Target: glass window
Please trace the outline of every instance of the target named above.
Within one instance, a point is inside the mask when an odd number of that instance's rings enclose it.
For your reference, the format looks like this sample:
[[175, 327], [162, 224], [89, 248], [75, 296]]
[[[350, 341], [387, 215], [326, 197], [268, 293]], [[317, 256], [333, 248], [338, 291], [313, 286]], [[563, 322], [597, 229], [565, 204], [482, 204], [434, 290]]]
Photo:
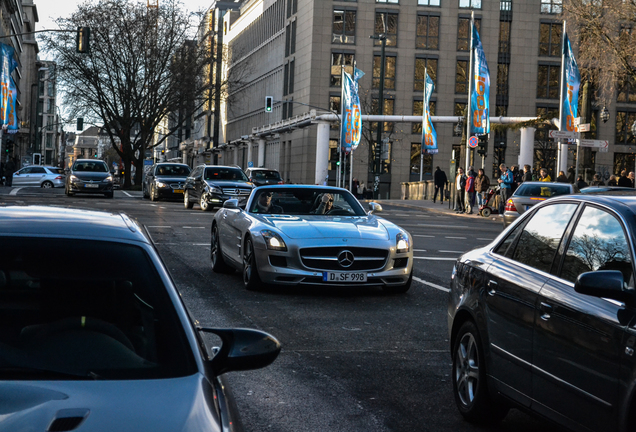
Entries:
[[[384, 81], [384, 90], [395, 90], [396, 64], [396, 56], [385, 56]], [[381, 72], [381, 55], [374, 55], [373, 62], [373, 79], [372, 86], [375, 90], [379, 88]]]
[[562, 0], [541, 0], [541, 14], [560, 14], [562, 11]]
[[[466, 115], [466, 111], [467, 103], [463, 102], [456, 102], [454, 105], [454, 111], [453, 115], [456, 116], [464, 116]], [[457, 123], [453, 123], [453, 136], [462, 136], [463, 132], [464, 129], [465, 131], [465, 127], [464, 125], [463, 130], [458, 133], [455, 130], [457, 126]]]
[[330, 82], [330, 86], [335, 87], [340, 87], [342, 74], [341, 73], [341, 66], [345, 64], [345, 71], [350, 74], [354, 73], [353, 72], [353, 66], [355, 59], [355, 55], [352, 53], [332, 52], [331, 57], [331, 65]]
[[427, 153], [421, 156], [421, 141], [416, 143], [411, 143], [410, 168], [410, 174], [420, 174], [420, 164], [423, 169], [423, 175], [432, 175], [433, 156]]
[[481, 9], [481, 0], [459, 0], [459, 7], [462, 8], [466, 8]]
[[333, 171], [337, 170], [337, 162], [339, 161], [338, 146], [338, 140], [334, 139], [330, 139], [329, 142], [329, 167], [328, 169]]
[[500, 98], [507, 98], [508, 94], [509, 85], [509, 75], [508, 77], [509, 69], [509, 65], [504, 63], [497, 63], [497, 96]]
[[418, 5], [429, 6], [440, 6], [440, 0], [418, 0]]
[[499, 40], [499, 45], [498, 52], [505, 54], [510, 54], [510, 31], [511, 21], [500, 21]]
[[[380, 12], [376, 12], [375, 17], [375, 36], [382, 34], [386, 34], [386, 46], [397, 46], [398, 17], [398, 13]], [[382, 41], [377, 39], [373, 41], [375, 46], [380, 46]]]
[[557, 99], [559, 96], [560, 69], [561, 70], [560, 65], [538, 65], [537, 92], [537, 98], [552, 99]]
[[[494, 253], [505, 256], [511, 257], [513, 249], [509, 247], [513, 244], [517, 236], [522, 230], [523, 224], [519, 224], [508, 234], [504, 241], [499, 244], [493, 251]], [[508, 252], [509, 249], [511, 250]]]
[[[383, 102], [383, 115], [394, 115], [394, 99], [385, 96]], [[376, 115], [379, 114], [379, 100], [377, 97], [373, 97], [372, 100], [371, 112]], [[394, 122], [384, 122], [384, 127], [383, 131], [389, 133], [393, 131]], [[371, 129], [373, 132], [377, 131], [377, 122], [371, 122]]]
[[557, 204], [555, 205], [549, 205], [536, 211], [530, 220], [525, 226], [512, 256], [513, 259], [536, 269], [549, 273], [558, 247], [560, 243], [565, 230], [573, 215], [577, 207], [577, 204]]
[[560, 57], [562, 54], [561, 46], [562, 46], [562, 23], [540, 23], [539, 56]]
[[630, 75], [619, 81], [617, 87], [618, 87], [617, 94], [617, 102], [630, 103], [636, 102], [636, 78]]
[[440, 18], [439, 16], [423, 15], [418, 15], [416, 25], [416, 48], [436, 50], [439, 48], [439, 28]]
[[581, 273], [600, 270], [619, 270], [623, 273], [624, 281], [630, 282], [633, 271], [629, 245], [621, 224], [617, 218], [605, 211], [588, 205], [584, 210], [579, 220], [565, 255], [561, 277], [573, 283]]
[[205, 180], [231, 180], [248, 181], [247, 177], [241, 169], [235, 168], [229, 168], [209, 167], [205, 169]]
[[257, 194], [252, 201], [249, 209], [251, 213], [297, 215], [322, 215], [345, 216], [364, 216], [366, 213], [356, 198], [348, 192], [341, 192], [336, 189], [312, 189], [300, 188], [270, 189], [262, 188], [257, 189]]
[[376, 0], [376, 3], [383, 3], [398, 4], [399, 2], [399, 0]]
[[[458, 22], [457, 45], [457, 50], [460, 51], [466, 51], [466, 52], [470, 50], [471, 31], [471, 19], [464, 17], [460, 17]], [[480, 32], [480, 27], [481, 19], [475, 19], [474, 21], [477, 31]]]
[[[423, 100], [413, 100], [413, 116], [423, 116]], [[421, 122], [412, 123], [412, 134], [422, 134], [422, 122]], [[429, 101], [429, 108], [431, 116], [435, 115], [436, 101]]]
[[334, 10], [333, 17], [333, 24], [332, 43], [351, 44], [355, 43], [356, 10]]
[[434, 92], [436, 92], [438, 60], [429, 58], [416, 58], [415, 63], [414, 91], [424, 91], [425, 75], [425, 71], [433, 81], [435, 87]]
[[632, 126], [636, 120], [636, 112], [624, 111], [617, 111], [616, 116], [616, 128], [615, 145], [632, 145], [636, 143], [636, 140], [634, 136], [631, 131]]
[[455, 94], [468, 94], [468, 77], [467, 72], [469, 60], [457, 60], [456, 69], [456, 79]]

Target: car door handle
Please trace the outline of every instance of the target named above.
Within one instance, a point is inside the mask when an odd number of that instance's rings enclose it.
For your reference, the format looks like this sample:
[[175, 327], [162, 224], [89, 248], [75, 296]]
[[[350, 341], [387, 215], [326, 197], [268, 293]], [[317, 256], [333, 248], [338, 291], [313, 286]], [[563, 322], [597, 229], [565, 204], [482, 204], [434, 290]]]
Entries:
[[498, 285], [496, 281], [490, 280], [487, 284], [487, 291], [490, 296], [494, 296], [496, 293]]
[[540, 307], [541, 315], [541, 319], [545, 321], [549, 320], [551, 316], [552, 308], [552, 306], [544, 302], [541, 302]]

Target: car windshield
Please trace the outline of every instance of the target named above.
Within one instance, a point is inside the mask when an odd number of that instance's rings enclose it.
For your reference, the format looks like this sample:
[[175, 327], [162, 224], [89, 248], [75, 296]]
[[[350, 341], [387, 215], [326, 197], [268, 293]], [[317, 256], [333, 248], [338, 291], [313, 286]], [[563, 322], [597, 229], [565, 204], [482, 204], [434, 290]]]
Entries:
[[224, 168], [213, 167], [209, 168], [206, 168], [204, 174], [204, 180], [208, 181], [209, 180], [214, 181], [214, 180], [237, 181], [246, 181], [248, 180], [243, 171], [237, 168]]
[[99, 161], [99, 162], [88, 161], [86, 162], [77, 162], [73, 167], [73, 171], [84, 172], [109, 172], [108, 167], [104, 162]]
[[279, 180], [281, 179], [280, 175], [278, 171], [270, 170], [264, 171], [266, 170], [258, 170], [252, 172], [252, 177], [256, 179], [271, 180]]
[[514, 194], [515, 196], [530, 197], [555, 197], [555, 196], [572, 194], [573, 192], [569, 185], [545, 183], [541, 184], [528, 184], [522, 183], [517, 189]]
[[157, 167], [156, 174], [158, 176], [187, 176], [190, 172], [190, 168], [185, 165], [162, 165]]
[[[59, 375], [75, 376], [79, 379], [149, 379], [183, 376], [193, 373], [193, 357], [171, 300], [150, 258], [141, 247], [126, 244], [83, 240], [0, 237], [0, 378], [5, 379], [52, 379]], [[60, 265], [57, 256], [63, 256], [73, 261], [73, 269]]]
[[250, 204], [249, 210], [251, 213], [297, 215], [358, 216], [366, 216], [365, 212], [355, 197], [346, 191], [301, 188], [269, 189], [263, 188], [255, 191], [255, 195]]

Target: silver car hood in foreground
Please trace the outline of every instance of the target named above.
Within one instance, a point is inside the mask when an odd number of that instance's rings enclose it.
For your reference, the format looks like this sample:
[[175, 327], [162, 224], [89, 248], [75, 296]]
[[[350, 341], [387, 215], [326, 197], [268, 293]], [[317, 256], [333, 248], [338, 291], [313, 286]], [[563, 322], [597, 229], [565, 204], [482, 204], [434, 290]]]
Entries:
[[279, 215], [271, 215], [267, 216], [259, 215], [255, 218], [261, 219], [264, 224], [277, 228], [281, 232], [291, 238], [297, 239], [306, 238], [304, 239], [338, 237], [367, 240], [389, 240], [389, 234], [383, 223], [376, 216], [361, 216], [357, 217], [329, 216], [320, 215], [316, 216], [311, 215], [301, 216]]
[[46, 431], [55, 419], [87, 415], [77, 430], [96, 432], [129, 432], [136, 431], [171, 432], [218, 431], [220, 421], [208, 403], [212, 404], [212, 390], [203, 376], [197, 374], [187, 377], [155, 380], [95, 381], [0, 381], [0, 431]]

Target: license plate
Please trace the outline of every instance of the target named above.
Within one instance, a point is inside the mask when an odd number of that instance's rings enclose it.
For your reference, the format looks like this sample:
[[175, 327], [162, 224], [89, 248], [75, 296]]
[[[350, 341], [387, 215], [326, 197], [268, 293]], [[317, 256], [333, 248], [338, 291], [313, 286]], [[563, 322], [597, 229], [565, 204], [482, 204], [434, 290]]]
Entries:
[[85, 184], [84, 186], [87, 188], [97, 188], [100, 186], [97, 184]]
[[367, 282], [367, 274], [363, 272], [323, 272], [323, 282]]
[[176, 193], [184, 193], [184, 190], [182, 189], [174, 189], [173, 192]]

